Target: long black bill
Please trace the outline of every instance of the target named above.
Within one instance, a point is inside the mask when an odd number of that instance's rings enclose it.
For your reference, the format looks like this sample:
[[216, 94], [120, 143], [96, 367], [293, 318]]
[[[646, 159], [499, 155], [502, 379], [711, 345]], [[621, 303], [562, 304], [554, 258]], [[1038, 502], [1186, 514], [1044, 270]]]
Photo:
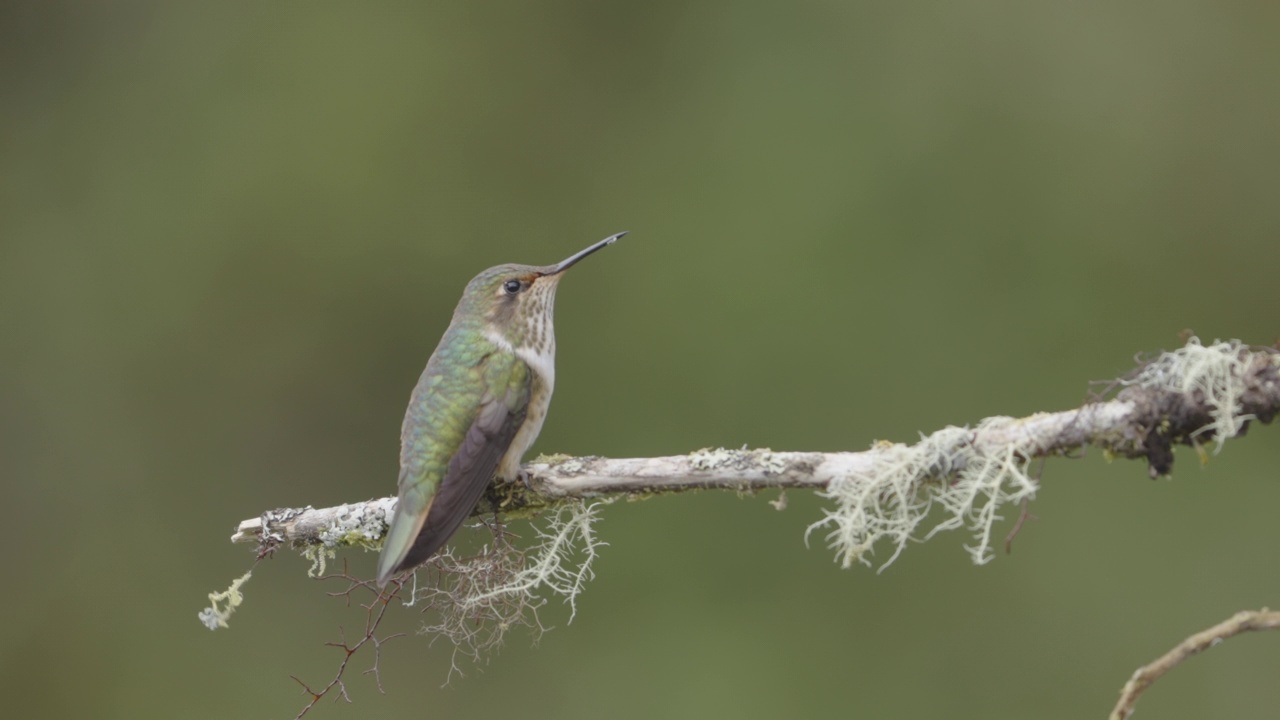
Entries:
[[582, 250], [566, 259], [558, 264], [547, 274], [554, 275], [563, 272], [584, 258], [606, 246], [612, 244], [627, 234], [627, 232], [623, 231], [610, 236]]

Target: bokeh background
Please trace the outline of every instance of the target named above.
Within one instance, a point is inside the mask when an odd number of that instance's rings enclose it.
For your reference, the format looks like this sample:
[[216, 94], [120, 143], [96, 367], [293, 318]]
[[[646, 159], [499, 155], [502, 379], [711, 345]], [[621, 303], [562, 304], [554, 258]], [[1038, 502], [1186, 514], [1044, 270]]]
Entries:
[[[497, 262], [550, 263], [618, 229], [633, 234], [578, 268], [560, 290], [556, 403], [535, 451], [644, 457], [743, 444], [793, 450], [854, 450], [985, 417], [1073, 407], [1096, 381], [1129, 371], [1134, 353], [1178, 346], [1180, 329], [1267, 345], [1277, 337], [1276, 277], [1280, 254], [1280, 6], [1272, 2], [558, 3], [105, 3], [16, 1], [0, 11], [0, 508], [8, 548], [0, 639], [0, 693], [14, 718], [289, 718], [304, 703], [289, 675], [322, 683], [340, 659], [322, 644], [361, 623], [287, 554], [259, 567], [229, 631], [209, 633], [195, 614], [253, 559], [226, 539], [238, 521], [278, 505], [329, 505], [393, 492], [403, 406], [467, 279]], [[765, 500], [710, 493], [612, 505], [598, 529], [609, 543], [572, 625], [558, 605], [538, 647], [517, 633], [489, 666], [447, 686], [449, 648], [411, 637], [384, 647], [382, 696], [356, 657], [348, 686], [354, 705], [323, 703], [311, 718], [473, 717], [578, 718], [724, 717], [1103, 718], [1130, 672], [1191, 632], [1245, 608], [1280, 604], [1275, 561], [1278, 430], [1259, 426], [1203, 468], [1183, 449], [1172, 481], [1149, 481], [1142, 463], [1054, 460], [1014, 551], [981, 568], [969, 564], [960, 533], [911, 548], [888, 571], [840, 570], [825, 549], [802, 540], [822, 501], [800, 492], [778, 513]], [[1278, 638], [1244, 636], [1174, 671], [1141, 702], [1144, 717], [1274, 718], [1280, 699]], [[353, 553], [352, 570], [371, 574], [375, 555]], [[402, 611], [387, 628], [412, 632], [418, 618]]]

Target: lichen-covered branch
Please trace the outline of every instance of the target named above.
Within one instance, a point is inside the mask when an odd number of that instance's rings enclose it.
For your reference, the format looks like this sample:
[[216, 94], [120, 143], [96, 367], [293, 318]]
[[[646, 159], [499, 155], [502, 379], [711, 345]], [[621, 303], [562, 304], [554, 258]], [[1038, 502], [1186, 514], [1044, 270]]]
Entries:
[[[333, 680], [318, 690], [302, 685], [311, 698], [303, 714], [328, 694], [346, 697], [344, 675], [352, 655], [370, 641], [374, 647], [373, 672], [376, 678], [380, 643], [376, 628], [393, 597], [425, 613], [419, 633], [448, 640], [455, 646], [450, 674], [461, 671], [459, 660], [479, 661], [501, 646], [509, 629], [525, 626], [537, 636], [544, 628], [539, 613], [549, 600], [558, 596], [572, 611], [604, 543], [594, 531], [601, 507], [615, 496], [639, 497], [690, 490], [725, 489], [745, 493], [771, 488], [810, 488], [832, 503], [805, 533], [823, 537], [841, 565], [868, 564], [878, 546], [893, 549], [880, 567], [890, 564], [910, 541], [951, 529], [967, 529], [973, 541], [967, 548], [974, 562], [986, 562], [993, 554], [993, 529], [1002, 509], [1013, 505], [1023, 512], [1040, 487], [1040, 473], [1030, 471], [1033, 461], [1095, 447], [1112, 457], [1145, 458], [1152, 477], [1171, 473], [1174, 445], [1191, 445], [1204, 461], [1228, 439], [1243, 434], [1253, 420], [1269, 423], [1280, 410], [1280, 352], [1221, 341], [1205, 347], [1193, 337], [1184, 348], [1151, 359], [1081, 408], [1020, 418], [992, 417], [969, 427], [945, 427], [910, 445], [876, 441], [867, 451], [830, 453], [716, 449], [658, 458], [542, 457], [525, 466], [530, 483], [493, 486], [474, 512], [490, 525], [494, 537], [477, 555], [461, 556], [448, 546], [422, 566], [398, 576], [389, 595], [343, 571], [347, 601], [355, 588], [367, 588], [377, 597], [367, 606], [364, 639], [334, 643], [344, 654]], [[299, 548], [313, 561], [312, 575], [323, 575], [326, 561], [341, 547], [378, 548], [396, 500], [389, 497], [335, 507], [276, 509], [242, 522], [231, 540], [257, 544], [259, 560], [283, 545]], [[1143, 689], [1180, 660], [1235, 632], [1276, 626], [1275, 613], [1259, 618], [1239, 617], [1192, 638], [1134, 676], [1113, 718], [1126, 718]], [[209, 629], [226, 628], [228, 618], [242, 602], [247, 573], [224, 591], [209, 594], [210, 606], [198, 615]], [[531, 540], [517, 544], [501, 519], [541, 514]], [[784, 509], [785, 494], [771, 504]]]
[[[701, 450], [687, 455], [651, 458], [541, 457], [526, 466], [530, 486], [501, 484], [491, 489], [475, 514], [531, 515], [569, 500], [623, 495], [635, 497], [699, 489], [723, 489], [746, 492], [770, 488], [809, 488], [834, 501], [823, 517], [809, 526], [809, 533], [821, 532], [844, 566], [866, 562], [875, 545], [887, 539], [894, 547], [890, 563], [912, 537], [927, 537], [944, 530], [968, 528], [975, 542], [968, 548], [975, 561], [983, 562], [991, 556], [991, 531], [1001, 506], [1030, 500], [1040, 485], [1028, 468], [1032, 460], [1095, 447], [1114, 457], [1146, 459], [1152, 477], [1171, 473], [1174, 445], [1190, 445], [1207, 458], [1205, 443], [1213, 442], [1217, 453], [1226, 439], [1244, 434], [1251, 421], [1270, 422], [1280, 410], [1280, 355], [1270, 348], [1252, 348], [1235, 341], [1203, 345], [1193, 337], [1186, 346], [1143, 363], [1129, 376], [1116, 381], [1106, 396], [1076, 409], [1017, 418], [993, 416], [972, 427], [946, 427], [911, 445], [878, 441], [865, 452], [775, 452], [767, 449]], [[395, 498], [384, 498], [335, 507], [274, 510], [241, 523], [231, 541], [258, 543], [263, 546], [377, 547]], [[931, 528], [920, 527], [935, 506], [945, 510]]]

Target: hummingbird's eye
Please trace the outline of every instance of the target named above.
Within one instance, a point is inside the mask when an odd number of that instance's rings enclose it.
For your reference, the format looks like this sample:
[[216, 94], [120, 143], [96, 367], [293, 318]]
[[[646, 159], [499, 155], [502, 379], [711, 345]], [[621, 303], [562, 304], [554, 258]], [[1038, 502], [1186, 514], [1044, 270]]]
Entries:
[[522, 288], [522, 283], [518, 280], [513, 279], [504, 282], [503, 287], [504, 291], [509, 295], [516, 295]]

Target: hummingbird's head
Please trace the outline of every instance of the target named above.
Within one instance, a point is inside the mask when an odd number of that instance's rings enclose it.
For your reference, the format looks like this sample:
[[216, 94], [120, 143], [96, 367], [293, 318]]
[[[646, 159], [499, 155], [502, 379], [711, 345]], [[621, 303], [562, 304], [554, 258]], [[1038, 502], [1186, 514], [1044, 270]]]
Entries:
[[464, 301], [459, 305], [458, 312], [464, 312], [463, 305], [471, 305], [465, 312], [482, 316], [486, 331], [492, 336], [501, 337], [515, 349], [526, 347], [540, 354], [554, 349], [553, 312], [556, 288], [565, 271], [587, 256], [614, 242], [627, 233], [622, 231], [590, 246], [555, 265], [541, 266], [510, 264], [495, 266], [484, 271], [471, 280], [464, 293]]

